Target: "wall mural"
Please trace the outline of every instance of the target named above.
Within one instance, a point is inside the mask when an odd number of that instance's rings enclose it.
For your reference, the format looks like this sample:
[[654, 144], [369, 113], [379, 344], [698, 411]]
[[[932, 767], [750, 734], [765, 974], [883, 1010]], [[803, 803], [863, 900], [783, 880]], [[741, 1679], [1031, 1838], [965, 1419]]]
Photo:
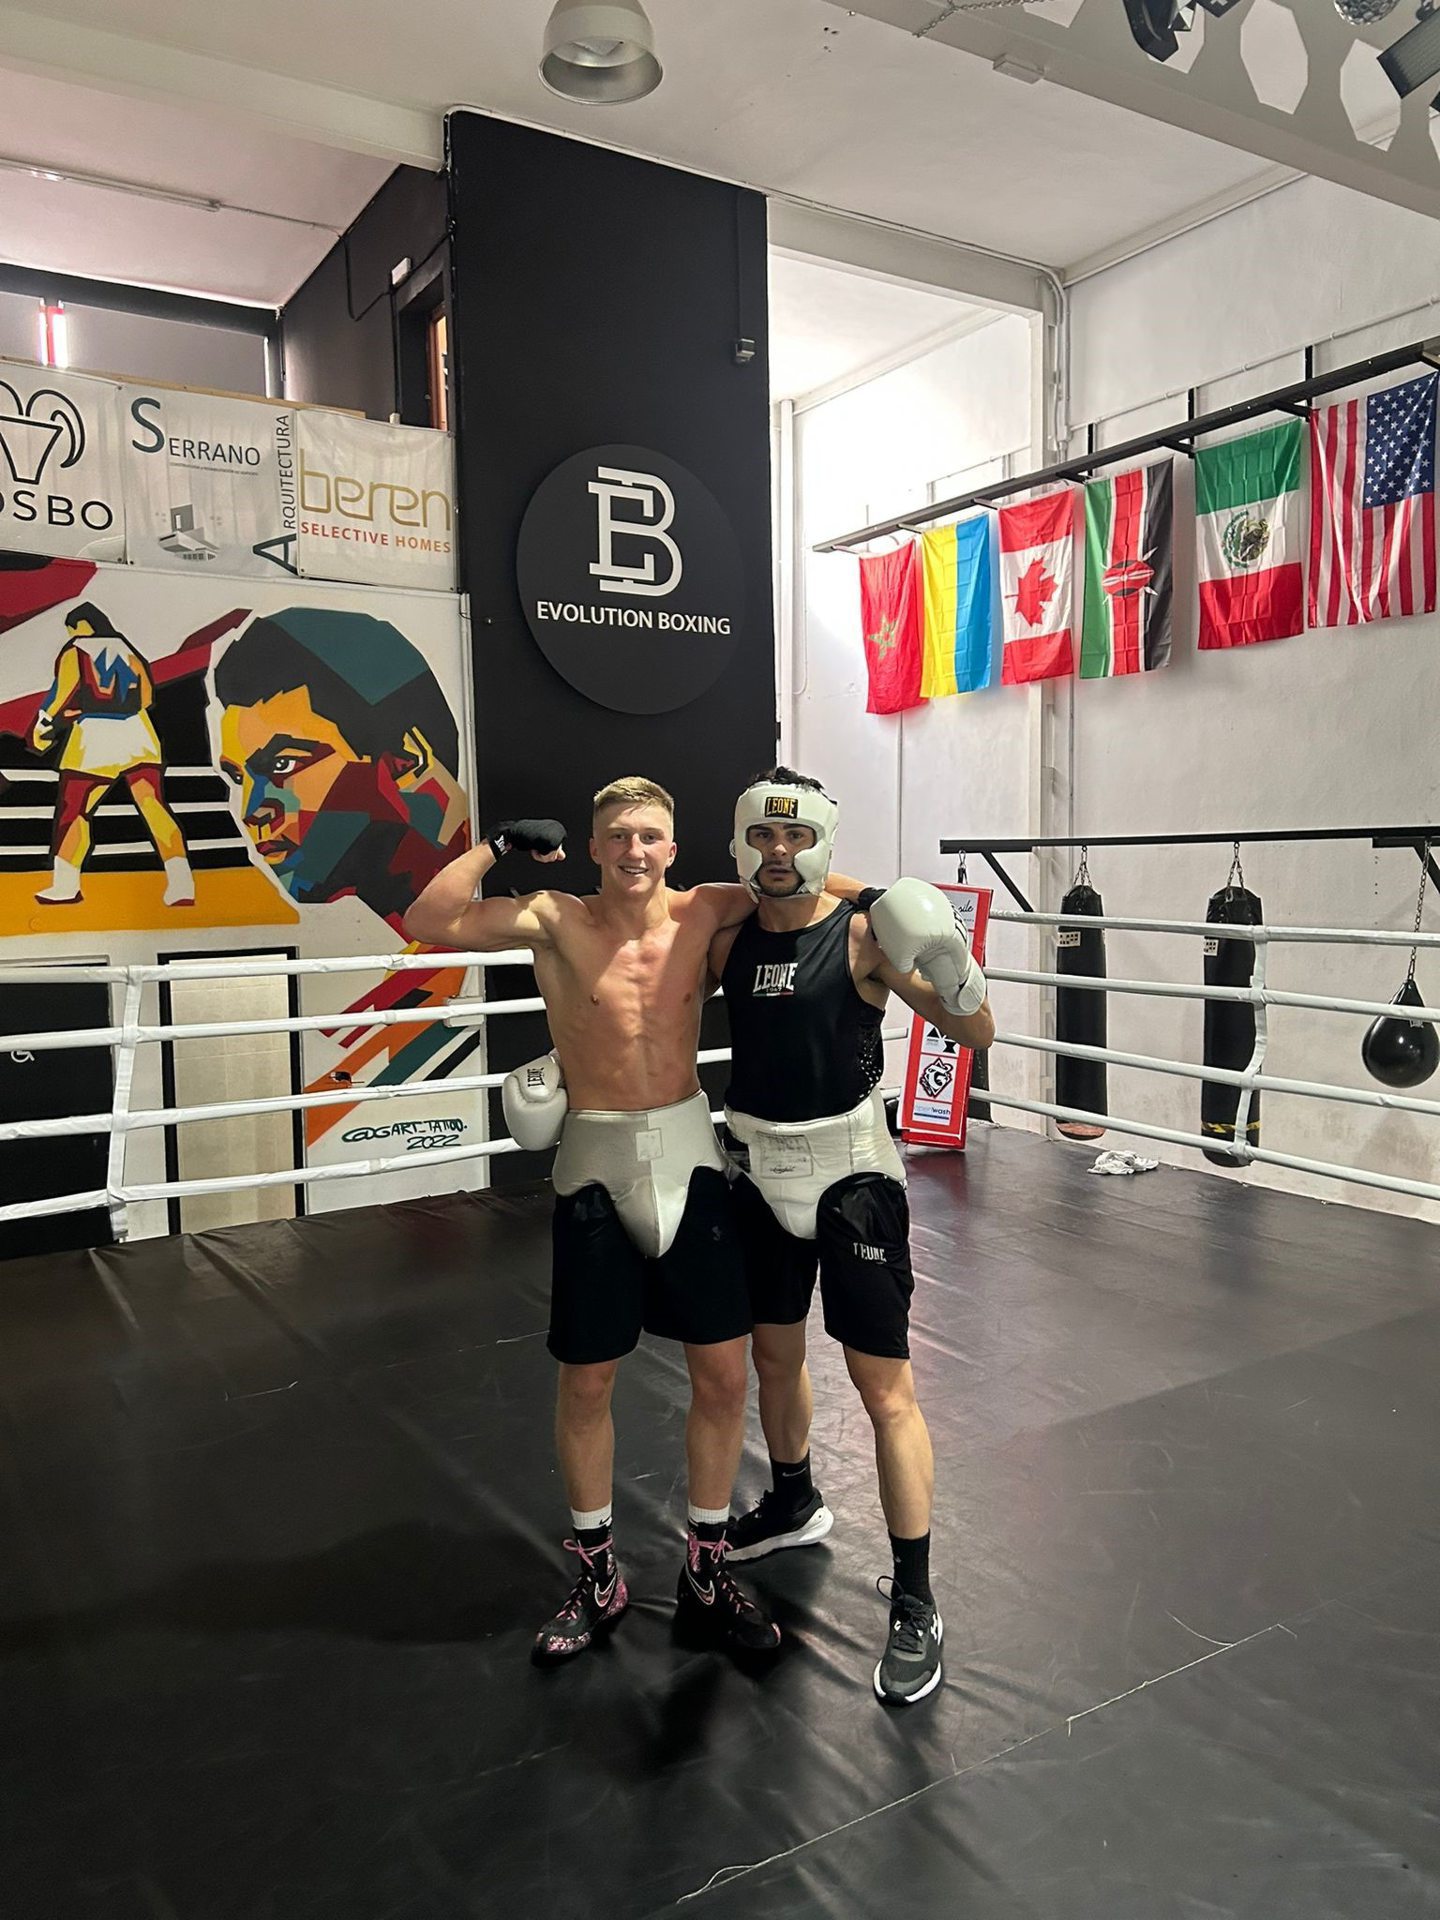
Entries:
[[[0, 553], [0, 936], [31, 937], [46, 955], [72, 950], [135, 961], [181, 950], [293, 947], [304, 957], [381, 951], [403, 942], [402, 913], [434, 873], [469, 844], [469, 775], [458, 606], [448, 597], [299, 582], [201, 578], [60, 558]], [[306, 976], [301, 1011], [336, 1014], [335, 1027], [303, 1035], [305, 1090], [444, 1079], [480, 1046], [479, 1030], [427, 1025], [357, 1029], [360, 1012], [441, 1003], [461, 990], [462, 970], [442, 967], [387, 974], [356, 998], [357, 975]], [[342, 1160], [460, 1141], [478, 1118], [473, 1095], [438, 1122], [434, 1102], [367, 1104], [359, 1133], [347, 1106], [307, 1112], [311, 1159]]]

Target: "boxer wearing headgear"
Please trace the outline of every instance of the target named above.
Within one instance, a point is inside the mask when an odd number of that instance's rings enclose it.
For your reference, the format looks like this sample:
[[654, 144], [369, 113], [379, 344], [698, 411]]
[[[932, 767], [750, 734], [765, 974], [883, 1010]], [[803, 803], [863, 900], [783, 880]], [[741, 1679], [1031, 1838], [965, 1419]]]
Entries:
[[680, 1616], [699, 1636], [733, 1651], [767, 1654], [779, 1646], [779, 1631], [726, 1571], [726, 1522], [743, 1437], [750, 1310], [743, 1255], [729, 1199], [727, 1166], [698, 1083], [696, 1056], [710, 942], [754, 910], [749, 892], [733, 883], [672, 892], [665, 879], [676, 854], [671, 796], [647, 779], [615, 781], [595, 795], [590, 851], [602, 874], [598, 893], [584, 898], [558, 891], [476, 900], [477, 885], [503, 851], [527, 851], [540, 860], [562, 859], [563, 829], [554, 821], [509, 822], [433, 880], [406, 917], [406, 933], [429, 944], [483, 952], [529, 946], [555, 1051], [509, 1077], [503, 1100], [514, 1136], [522, 1146], [541, 1147], [557, 1138], [550, 1349], [560, 1364], [556, 1434], [581, 1570], [568, 1599], [536, 1637], [535, 1656], [553, 1661], [578, 1653], [629, 1604], [610, 1529], [614, 1435], [610, 1407], [617, 1362], [636, 1346], [641, 1329], [684, 1343], [692, 1394], [686, 1430], [691, 1525], [677, 1591]]
[[725, 1110], [742, 1172], [734, 1190], [749, 1271], [761, 1416], [771, 1457], [773, 1483], [756, 1508], [731, 1523], [732, 1553], [743, 1560], [820, 1540], [833, 1520], [811, 1478], [808, 1443], [812, 1399], [805, 1361], [805, 1322], [818, 1273], [826, 1331], [843, 1344], [847, 1367], [874, 1425], [881, 1494], [894, 1556], [889, 1627], [873, 1683], [882, 1701], [911, 1704], [940, 1684], [943, 1625], [929, 1585], [928, 1559], [933, 1463], [928, 1433], [916, 1399], [907, 1343], [911, 1277], [904, 1168], [887, 1128], [878, 1086], [882, 1066], [881, 1023], [890, 992], [962, 1045], [986, 1048], [994, 1034], [983, 977], [943, 893], [908, 878], [852, 907], [825, 887], [839, 808], [818, 783], [779, 766], [749, 786], [737, 801], [734, 852], [740, 877], [759, 901], [755, 917], [716, 935], [709, 962], [724, 991], [731, 1022], [732, 1069]]

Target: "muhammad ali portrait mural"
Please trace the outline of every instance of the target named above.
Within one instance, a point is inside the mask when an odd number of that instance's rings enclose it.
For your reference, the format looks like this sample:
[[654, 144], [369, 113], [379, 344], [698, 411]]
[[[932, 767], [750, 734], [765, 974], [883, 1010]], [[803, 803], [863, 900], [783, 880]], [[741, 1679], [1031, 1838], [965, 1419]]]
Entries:
[[[37, 951], [100, 950], [122, 959], [149, 959], [159, 952], [295, 948], [304, 956], [386, 952], [402, 942], [401, 915], [419, 890], [469, 843], [460, 614], [451, 598], [305, 582], [208, 579], [67, 559], [0, 554], [0, 936], [37, 936]], [[392, 972], [355, 999], [356, 975], [305, 977], [303, 1012], [337, 1012], [335, 1029], [304, 1035], [306, 1088], [444, 1078], [476, 1047], [476, 1033], [435, 1023], [360, 1030], [352, 1017], [366, 1010], [439, 1003], [460, 990], [457, 968]], [[350, 1113], [339, 1107], [308, 1110], [308, 1141], [330, 1159], [361, 1158], [387, 1149], [342, 1143]], [[237, 928], [269, 930], [261, 938], [236, 938]], [[398, 1114], [389, 1101], [365, 1113]]]

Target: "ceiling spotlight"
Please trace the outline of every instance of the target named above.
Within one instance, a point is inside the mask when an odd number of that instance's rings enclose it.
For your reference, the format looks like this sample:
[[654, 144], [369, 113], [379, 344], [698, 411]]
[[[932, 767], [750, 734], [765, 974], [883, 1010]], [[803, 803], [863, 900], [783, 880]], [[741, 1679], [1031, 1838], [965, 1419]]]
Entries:
[[1386, 17], [1399, 4], [1399, 0], [1334, 0], [1336, 9], [1345, 20], [1357, 26], [1373, 24]]
[[1178, 51], [1177, 33], [1189, 30], [1191, 23], [1189, 15], [1195, 0], [1123, 0], [1132, 36], [1143, 52], [1157, 61], [1166, 61]]
[[1421, 0], [1416, 25], [1378, 55], [1379, 63], [1399, 95], [1403, 98], [1434, 79], [1440, 72], [1440, 14], [1436, 11], [1435, 0]]
[[546, 27], [540, 77], [548, 89], [568, 99], [589, 104], [625, 103], [645, 97], [661, 83], [662, 69], [654, 53], [653, 28], [639, 0], [557, 0]]

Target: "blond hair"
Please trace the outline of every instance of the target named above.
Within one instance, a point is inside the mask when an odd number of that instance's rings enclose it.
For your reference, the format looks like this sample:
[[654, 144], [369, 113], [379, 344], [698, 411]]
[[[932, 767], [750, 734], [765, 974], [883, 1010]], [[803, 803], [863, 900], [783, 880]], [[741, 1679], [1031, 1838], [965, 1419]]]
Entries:
[[592, 805], [592, 820], [598, 818], [602, 810], [617, 805], [654, 805], [663, 809], [670, 817], [673, 823], [675, 804], [671, 795], [657, 783], [641, 776], [627, 776], [611, 781], [594, 794]]

